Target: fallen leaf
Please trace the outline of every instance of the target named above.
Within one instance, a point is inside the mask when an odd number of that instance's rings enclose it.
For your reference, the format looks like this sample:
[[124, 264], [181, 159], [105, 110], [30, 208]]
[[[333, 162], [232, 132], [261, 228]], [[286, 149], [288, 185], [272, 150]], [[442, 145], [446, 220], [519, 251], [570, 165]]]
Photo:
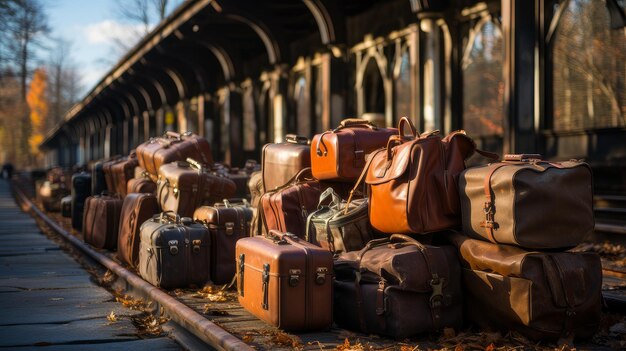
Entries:
[[108, 321], [111, 322], [117, 322], [117, 318], [114, 312], [112, 310], [111, 312], [107, 317]]

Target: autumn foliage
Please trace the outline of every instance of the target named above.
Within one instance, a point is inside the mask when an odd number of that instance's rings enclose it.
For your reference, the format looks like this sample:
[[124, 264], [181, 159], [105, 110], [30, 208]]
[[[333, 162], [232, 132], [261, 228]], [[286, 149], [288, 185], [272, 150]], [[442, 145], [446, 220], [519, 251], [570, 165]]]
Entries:
[[46, 125], [46, 119], [48, 115], [49, 106], [47, 96], [47, 76], [46, 71], [42, 68], [35, 70], [33, 78], [30, 85], [28, 93], [26, 98], [30, 111], [31, 134], [28, 141], [32, 154], [39, 159], [41, 155], [38, 146], [43, 141]]

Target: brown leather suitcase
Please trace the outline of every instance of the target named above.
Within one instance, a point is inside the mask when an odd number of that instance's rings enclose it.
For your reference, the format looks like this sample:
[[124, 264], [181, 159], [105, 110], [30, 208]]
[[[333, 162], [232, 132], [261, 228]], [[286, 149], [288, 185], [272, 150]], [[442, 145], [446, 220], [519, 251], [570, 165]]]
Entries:
[[122, 204], [123, 202], [120, 198], [106, 195], [89, 196], [85, 202], [82, 234], [85, 242], [97, 248], [111, 250], [117, 249], [117, 243], [120, 217]]
[[127, 194], [136, 193], [145, 193], [156, 194], [156, 190], [157, 186], [155, 182], [146, 175], [139, 178], [134, 178], [129, 180], [127, 184]]
[[470, 168], [461, 173], [459, 184], [464, 233], [472, 237], [497, 243], [516, 245], [528, 249], [552, 249], [572, 247], [576, 246], [592, 233], [594, 229], [592, 169], [585, 163], [577, 161], [558, 162], [542, 161], [539, 155], [529, 158], [522, 155], [505, 155], [505, 162]]
[[396, 128], [379, 128], [367, 120], [359, 119], [344, 119], [337, 128], [314, 136], [311, 142], [311, 165], [313, 176], [319, 180], [346, 181], [351, 182], [356, 180], [362, 172], [366, 162], [366, 156], [372, 152], [387, 145], [389, 137], [398, 133]]
[[258, 236], [240, 239], [236, 246], [237, 268], [237, 286], [239, 303], [248, 311], [271, 325], [287, 330], [309, 331], [329, 328], [333, 322], [332, 309], [332, 292], [333, 270], [332, 254], [328, 251], [315, 246], [290, 234], [285, 234], [275, 231], [269, 231], [268, 237]]
[[139, 165], [154, 177], [158, 176], [159, 167], [165, 164], [177, 161], [183, 161], [190, 157], [200, 162], [205, 166], [210, 166], [213, 162], [210, 145], [206, 139], [189, 132], [183, 133], [167, 132], [161, 137], [151, 138], [150, 140], [138, 146], [136, 150]]
[[252, 218], [252, 209], [246, 204], [231, 204], [227, 199], [221, 204], [216, 204], [213, 206], [201, 206], [194, 211], [193, 218], [195, 221], [203, 223], [207, 228], [211, 237], [211, 254], [210, 275], [211, 279], [214, 284], [226, 284], [232, 281], [235, 275], [236, 270], [235, 259], [235, 246], [237, 241], [242, 238], [250, 236], [250, 222]]
[[515, 330], [535, 340], [554, 340], [573, 337], [584, 338], [592, 336], [600, 323], [602, 303], [602, 269], [600, 259], [596, 253], [584, 252], [546, 252], [528, 251], [514, 246], [493, 244], [485, 241], [473, 239], [457, 233], [450, 236], [450, 240], [457, 246], [463, 267], [463, 278], [466, 296], [466, 303], [469, 320], [480, 325], [508, 331]]
[[309, 214], [317, 209], [319, 198], [323, 190], [319, 182], [312, 178], [310, 167], [301, 171], [286, 184], [281, 187], [265, 193], [261, 198], [261, 208], [263, 219], [263, 224], [266, 230], [275, 230], [293, 233], [304, 240], [306, 233], [306, 221]]
[[116, 192], [115, 180], [113, 174], [112, 167], [117, 163], [122, 161], [124, 159], [120, 156], [115, 156], [110, 159], [102, 163], [102, 171], [104, 175], [106, 186], [106, 190], [111, 194], [115, 194]]
[[166, 164], [159, 168], [159, 178], [157, 182], [157, 198], [163, 211], [172, 211], [179, 214], [182, 217], [192, 217], [194, 210], [202, 205], [208, 205], [232, 197], [235, 192], [236, 184], [226, 177], [212, 175], [211, 173], [206, 171], [199, 163], [188, 158], [187, 161], [179, 161]]
[[206, 228], [201, 223], [195, 223], [188, 218], [182, 220], [180, 216], [170, 213], [162, 213], [143, 223], [140, 230], [139, 270], [140, 276], [153, 285], [166, 289], [191, 287], [201, 288], [209, 279], [210, 255], [210, 237]]
[[263, 188], [267, 191], [272, 190], [284, 185], [300, 171], [311, 166], [310, 146], [307, 138], [291, 134], [287, 134], [285, 143], [267, 144], [263, 147], [262, 156]]
[[141, 225], [146, 221], [152, 218], [155, 214], [159, 213], [159, 207], [156, 198], [153, 194], [143, 193], [130, 193], [124, 198], [121, 212], [118, 235], [117, 247], [117, 251], [118, 258], [132, 267], [136, 267], [139, 259], [140, 229]]
[[130, 156], [122, 158], [120, 161], [114, 164], [110, 167], [111, 175], [113, 183], [115, 189], [115, 193], [119, 194], [123, 198], [127, 193], [127, 184], [130, 179], [133, 179], [134, 175], [135, 168], [138, 164], [135, 152], [131, 152]]
[[461, 285], [461, 270], [455, 248], [451, 246], [436, 246], [424, 245], [407, 236], [395, 234], [387, 239], [377, 239], [369, 242], [364, 249], [341, 254], [335, 262], [335, 282], [334, 309], [335, 321], [340, 327], [369, 334], [374, 333], [402, 339], [422, 333], [460, 327], [463, 322], [463, 297]]

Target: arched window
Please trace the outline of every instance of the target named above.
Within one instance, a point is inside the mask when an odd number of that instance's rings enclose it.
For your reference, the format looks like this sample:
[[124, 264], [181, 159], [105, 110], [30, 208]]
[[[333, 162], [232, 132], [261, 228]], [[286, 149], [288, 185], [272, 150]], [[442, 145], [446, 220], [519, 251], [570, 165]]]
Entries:
[[406, 46], [402, 49], [402, 53], [396, 61], [396, 66], [394, 70], [395, 110], [394, 116], [398, 118], [406, 116], [413, 119], [411, 107], [411, 82], [410, 55], [407, 47]]
[[566, 131], [586, 129], [626, 126], [626, 31], [623, 26], [612, 30], [609, 11], [605, 0], [570, 0], [560, 16], [552, 40], [553, 118], [553, 128], [558, 131]]
[[491, 19], [485, 19], [480, 21], [470, 33], [468, 45], [464, 54], [462, 65], [463, 79], [463, 127], [471, 137], [488, 137], [492, 136], [501, 137], [503, 133], [503, 122], [504, 86], [503, 71], [504, 51], [502, 34], [498, 25]]

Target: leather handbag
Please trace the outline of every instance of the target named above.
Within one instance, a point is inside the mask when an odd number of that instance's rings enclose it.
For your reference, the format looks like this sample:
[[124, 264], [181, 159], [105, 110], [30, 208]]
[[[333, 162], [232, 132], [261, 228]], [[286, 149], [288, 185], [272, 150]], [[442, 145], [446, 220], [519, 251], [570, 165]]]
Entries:
[[379, 128], [374, 124], [366, 120], [353, 118], [343, 120], [337, 128], [315, 135], [311, 142], [311, 166], [313, 175], [317, 180], [346, 181], [351, 182], [357, 179], [361, 173], [366, 163], [366, 156], [372, 152], [386, 145], [390, 136], [397, 134], [396, 128]]
[[235, 263], [235, 244], [239, 239], [250, 236], [250, 224], [252, 217], [252, 211], [247, 202], [235, 204], [231, 204], [228, 200], [224, 200], [221, 204], [216, 204], [212, 206], [201, 206], [194, 211], [193, 218], [196, 221], [204, 224], [207, 228], [211, 237], [211, 256], [210, 275], [211, 281], [215, 284], [226, 284], [232, 281], [235, 275], [236, 270]]
[[313, 179], [310, 168], [306, 168], [298, 173], [286, 184], [281, 187], [265, 193], [261, 198], [262, 220], [266, 230], [275, 230], [292, 233], [303, 239], [305, 238], [306, 230], [306, 222], [308, 215], [316, 209], [321, 194], [323, 190], [319, 182]]
[[209, 142], [204, 138], [190, 132], [178, 133], [169, 131], [165, 133], [162, 137], [152, 138], [148, 141], [138, 146], [136, 150], [139, 166], [146, 170], [154, 179], [158, 176], [158, 172], [160, 167], [165, 164], [177, 161], [183, 161], [189, 158], [200, 161], [204, 166], [210, 166], [213, 162], [211, 150]]
[[395, 234], [388, 238], [370, 241], [362, 250], [341, 254], [335, 262], [335, 321], [340, 327], [369, 334], [374, 333], [402, 339], [422, 333], [462, 326], [463, 320], [463, 304], [461, 284], [461, 269], [454, 247], [425, 245], [405, 235]]
[[573, 160], [564, 162], [541, 161], [539, 154], [531, 158], [526, 155], [505, 155], [505, 162], [494, 163], [489, 165], [469, 168], [461, 174], [459, 182], [464, 232], [472, 237], [496, 243], [509, 244], [531, 249], [552, 249], [573, 247], [581, 243], [594, 229], [592, 169], [585, 163]]
[[249, 312], [273, 326], [287, 330], [308, 331], [328, 329], [333, 322], [332, 308], [333, 298], [333, 258], [330, 252], [298, 238], [293, 234], [270, 231], [267, 236], [258, 236], [239, 239], [236, 245], [238, 302]]
[[345, 208], [347, 203], [340, 198], [333, 188], [327, 188], [320, 196], [317, 209], [308, 216], [306, 228], [306, 240], [332, 252], [337, 253], [360, 250], [371, 240], [375, 238], [369, 222], [367, 198], [353, 200], [349, 205], [350, 207], [346, 213]]
[[192, 287], [200, 288], [209, 280], [210, 258], [210, 237], [208, 231], [202, 224], [193, 222], [190, 218], [183, 219], [179, 216], [171, 212], [165, 212], [153, 217], [140, 226], [139, 272], [142, 278], [157, 287], [169, 289]]
[[127, 184], [127, 194], [136, 193], [145, 193], [156, 194], [156, 190], [157, 186], [147, 174], [148, 173], [144, 173], [141, 177], [137, 178], [130, 179]]
[[592, 336], [600, 323], [602, 304], [602, 269], [600, 259], [596, 253], [586, 252], [547, 252], [527, 251], [518, 247], [507, 245], [499, 245], [480, 240], [473, 239], [458, 233], [450, 235], [450, 239], [458, 249], [463, 269], [463, 279], [466, 295], [466, 303], [469, 320], [479, 325], [508, 331], [515, 330], [532, 339], [539, 340], [556, 340], [560, 338], [583, 338]]
[[[368, 163], [352, 191], [357, 190], [363, 177], [369, 191], [369, 214], [371, 225], [377, 230], [384, 233], [428, 233], [461, 226], [459, 198], [457, 182], [459, 173], [465, 169], [464, 161], [476, 150], [475, 142], [462, 131], [453, 132], [444, 138], [436, 131], [419, 135], [410, 120], [403, 116], [399, 123], [399, 134], [390, 138], [386, 148], [375, 151], [368, 160]], [[411, 133], [407, 136], [403, 135], [405, 125], [409, 128]]]
[[92, 246], [100, 249], [115, 250], [117, 247], [118, 234], [121, 209], [123, 201], [119, 197], [102, 194], [88, 197], [85, 202], [82, 234], [83, 232], [84, 241]]
[[130, 156], [122, 158], [120, 161], [112, 165], [110, 169], [113, 183], [116, 193], [123, 197], [127, 194], [127, 184], [129, 180], [133, 179], [134, 175], [135, 168], [138, 164], [135, 152], [131, 152]]
[[158, 202], [153, 194], [143, 193], [129, 193], [123, 200], [118, 233], [117, 250], [118, 258], [132, 267], [136, 267], [139, 260], [140, 226], [146, 221], [152, 218], [155, 214], [159, 213], [159, 207]]
[[307, 138], [291, 134], [285, 136], [286, 142], [282, 143], [274, 143], [266, 144], [262, 150], [262, 160], [263, 186], [266, 191], [275, 189], [284, 185], [300, 171], [311, 166], [310, 146]]
[[211, 204], [232, 197], [235, 192], [236, 184], [226, 177], [216, 176], [205, 170], [199, 162], [189, 158], [185, 161], [179, 161], [166, 164], [159, 168], [159, 177], [157, 183], [157, 198], [163, 211], [172, 211], [183, 217], [192, 217], [194, 210], [202, 205]]

